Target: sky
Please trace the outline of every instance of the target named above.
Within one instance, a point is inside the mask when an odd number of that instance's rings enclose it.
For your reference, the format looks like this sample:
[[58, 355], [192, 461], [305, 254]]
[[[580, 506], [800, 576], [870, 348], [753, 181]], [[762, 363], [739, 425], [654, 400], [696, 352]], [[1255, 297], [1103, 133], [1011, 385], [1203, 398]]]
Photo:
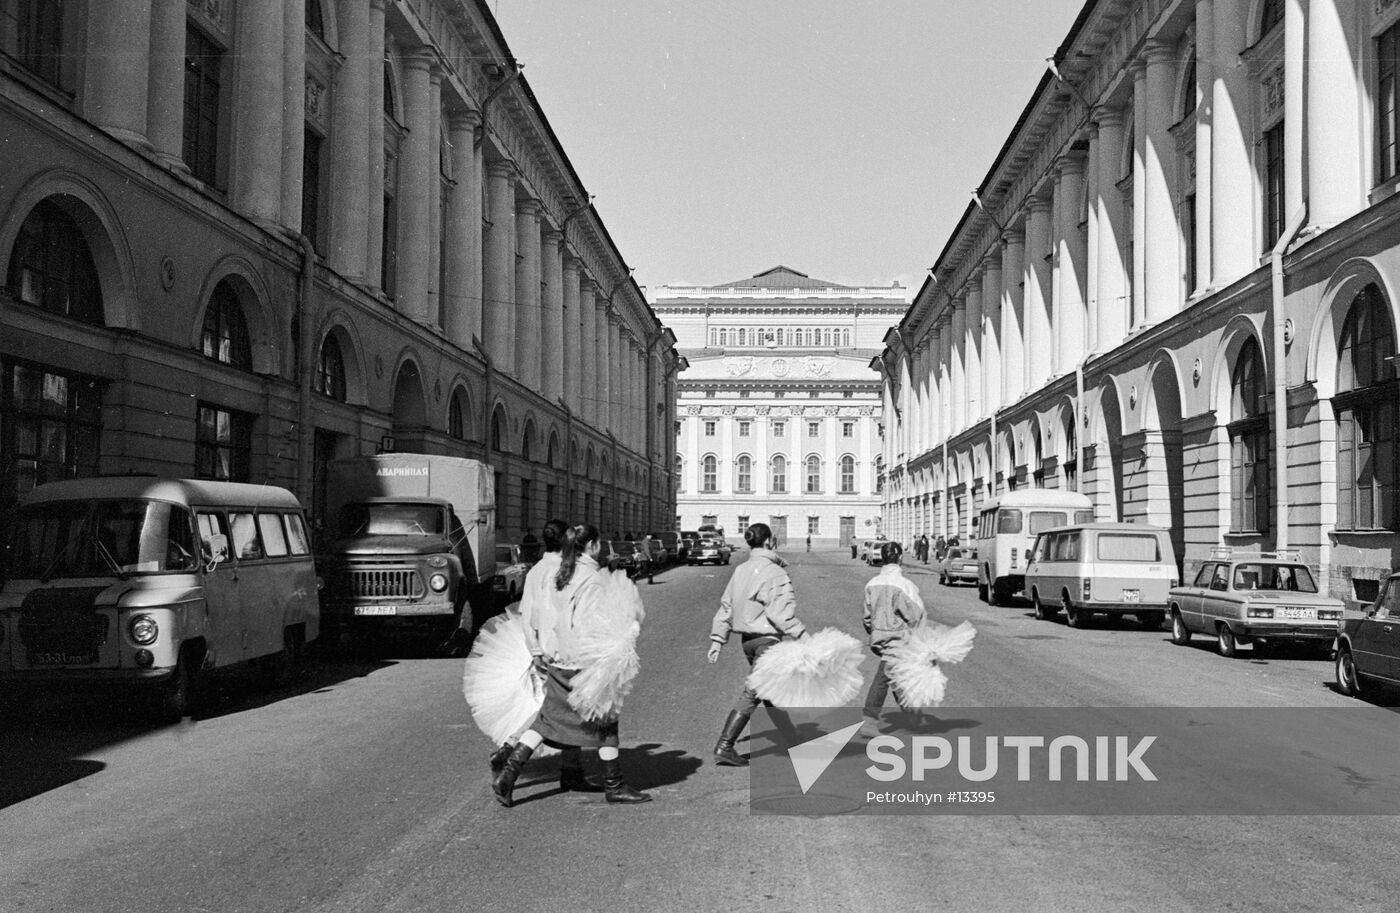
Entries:
[[613, 240], [640, 285], [713, 285], [744, 278], [781, 264], [819, 279], [855, 286], [905, 285], [907, 296], [918, 289], [986, 173], [1084, 3], [1080, 0], [489, 0], [504, 36]]

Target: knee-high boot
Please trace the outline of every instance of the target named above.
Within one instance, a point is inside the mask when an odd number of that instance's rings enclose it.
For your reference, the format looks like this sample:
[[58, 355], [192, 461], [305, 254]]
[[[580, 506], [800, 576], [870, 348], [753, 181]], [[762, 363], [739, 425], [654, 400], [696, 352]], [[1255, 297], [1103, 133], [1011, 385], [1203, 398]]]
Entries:
[[648, 793], [637, 790], [624, 782], [620, 768], [620, 759], [615, 758], [602, 761], [604, 773], [604, 789], [606, 801], [612, 803], [632, 804], [648, 802], [652, 801], [652, 796]]
[[592, 793], [601, 792], [604, 788], [589, 780], [584, 773], [582, 761], [582, 752], [578, 747], [563, 749], [561, 758], [559, 787], [561, 791], [588, 792]]
[[737, 710], [732, 710], [725, 721], [721, 733], [714, 749], [714, 756], [717, 764], [724, 766], [733, 766], [740, 767], [749, 765], [747, 758], [739, 755], [734, 749], [735, 742], [748, 724], [750, 715]]
[[513, 790], [517, 779], [523, 767], [533, 753], [533, 748], [518, 742], [512, 749], [501, 771], [494, 779], [492, 785], [493, 792], [497, 801], [507, 808], [512, 807], [513, 801]]

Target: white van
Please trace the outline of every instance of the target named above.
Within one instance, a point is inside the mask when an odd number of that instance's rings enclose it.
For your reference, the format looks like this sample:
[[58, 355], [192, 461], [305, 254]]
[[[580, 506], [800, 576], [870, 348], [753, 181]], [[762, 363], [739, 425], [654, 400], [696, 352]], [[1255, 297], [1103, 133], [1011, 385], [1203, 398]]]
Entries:
[[972, 537], [975, 541], [964, 544], [975, 547], [978, 558], [978, 577], [979, 597], [993, 605], [1003, 605], [1014, 595], [1024, 591], [1024, 576], [1030, 551], [1038, 534], [1053, 527], [1094, 522], [1093, 504], [1088, 497], [1078, 492], [1031, 488], [1007, 492], [984, 506], [973, 524]]
[[318, 584], [302, 508], [290, 492], [272, 486], [141, 477], [108, 477], [39, 485], [25, 498], [6, 526], [0, 577], [0, 688], [78, 681], [102, 687], [138, 686], [152, 690], [165, 716], [177, 717], [189, 712], [201, 672], [259, 659], [276, 675], [297, 658], [303, 646], [319, 637]]
[[1038, 619], [1050, 620], [1063, 609], [1070, 627], [1082, 627], [1096, 614], [1133, 614], [1147, 629], [1158, 629], [1166, 617], [1169, 591], [1177, 585], [1177, 564], [1168, 529], [1133, 523], [1092, 523], [1043, 531], [1030, 554], [1024, 580]]

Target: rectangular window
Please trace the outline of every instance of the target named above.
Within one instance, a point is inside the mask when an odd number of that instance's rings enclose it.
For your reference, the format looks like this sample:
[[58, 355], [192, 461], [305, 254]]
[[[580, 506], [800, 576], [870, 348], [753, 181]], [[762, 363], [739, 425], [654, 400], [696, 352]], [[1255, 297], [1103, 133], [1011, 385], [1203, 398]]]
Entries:
[[1102, 533], [1098, 535], [1097, 552], [1097, 560], [1146, 563], [1161, 562], [1160, 540], [1155, 534], [1128, 534]]
[[308, 127], [304, 132], [303, 169], [301, 209], [302, 233], [311, 240], [318, 252], [324, 249], [320, 231], [321, 163], [322, 138]]
[[242, 560], [256, 560], [264, 556], [258, 538], [255, 515], [247, 512], [230, 512], [229, 519], [231, 526], [231, 549], [233, 557]]
[[1376, 123], [1378, 180], [1383, 181], [1395, 178], [1400, 171], [1400, 151], [1397, 147], [1397, 138], [1400, 134], [1400, 107], [1397, 103], [1397, 76], [1400, 72], [1400, 23], [1391, 27], [1377, 39], [1377, 66]]
[[0, 361], [0, 516], [4, 508], [37, 485], [53, 480], [97, 476], [101, 414], [101, 388], [96, 381], [35, 367]]
[[716, 421], [704, 421], [704, 433], [706, 437], [714, 437], [716, 434]]
[[1397, 491], [1396, 444], [1396, 400], [1385, 399], [1378, 402], [1358, 402], [1343, 409], [1338, 416], [1337, 468], [1338, 496], [1336, 528], [1361, 530], [1376, 529], [1395, 529], [1397, 525], [1396, 496]]
[[847, 421], [841, 424], [843, 438], [854, 438], [855, 424], [856, 423]]
[[785, 436], [785, 422], [781, 421], [775, 421], [772, 423], [773, 435], [775, 437], [781, 437]]
[[1196, 197], [1194, 193], [1184, 197], [1182, 208], [1182, 223], [1184, 250], [1184, 270], [1185, 296], [1189, 297], [1196, 289], [1198, 277], [1197, 259], [1196, 255], [1197, 229]]
[[807, 436], [810, 438], [818, 437], [820, 433], [820, 423], [816, 422], [807, 422]]
[[194, 177], [211, 186], [219, 187], [219, 157], [218, 152], [223, 51], [194, 27], [187, 27], [186, 36], [183, 145], [182, 158]]
[[818, 535], [820, 532], [820, 518], [817, 516], [809, 516], [807, 519], [807, 531], [808, 535]]
[[750, 435], [751, 423], [748, 421], [738, 421], [738, 437], [749, 437]]
[[1267, 425], [1256, 420], [1247, 427], [1231, 431], [1231, 532], [1265, 532], [1268, 528], [1269, 493], [1269, 443]]
[[65, 53], [64, 43], [65, 32], [71, 33], [72, 23], [77, 11], [77, 4], [60, 0], [4, 0], [0, 5], [0, 51], [12, 57], [30, 73], [64, 92], [72, 93], [76, 87], [75, 66], [76, 53]]
[[199, 403], [195, 441], [195, 475], [199, 478], [227, 481], [248, 482], [251, 476], [251, 416], [205, 403]]
[[717, 526], [717, 515], [702, 515], [700, 526]]
[[1284, 126], [1281, 122], [1265, 132], [1264, 143], [1265, 162], [1264, 177], [1265, 206], [1264, 217], [1265, 250], [1270, 250], [1282, 235], [1286, 219], [1284, 191]]
[[742, 536], [743, 532], [747, 529], [750, 524], [750, 515], [739, 515], [737, 518], [737, 526], [739, 531], [739, 535]]
[[274, 513], [258, 513], [257, 518], [257, 523], [262, 540], [264, 544], [266, 557], [285, 557], [289, 552], [289, 547], [280, 516]]
[[289, 547], [291, 555], [305, 555], [310, 553], [309, 538], [302, 517], [298, 514], [284, 514], [283, 518], [285, 522]]

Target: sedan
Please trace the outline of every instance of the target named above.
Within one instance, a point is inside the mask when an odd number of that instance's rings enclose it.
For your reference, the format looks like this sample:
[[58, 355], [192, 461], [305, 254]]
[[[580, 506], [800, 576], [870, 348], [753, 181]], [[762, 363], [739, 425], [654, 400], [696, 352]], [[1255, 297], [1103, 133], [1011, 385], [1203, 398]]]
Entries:
[[688, 553], [688, 561], [692, 564], [710, 563], [726, 565], [730, 563], [731, 549], [722, 539], [707, 538], [699, 540], [698, 544]]
[[976, 549], [953, 547], [948, 550], [939, 566], [939, 583], [948, 586], [953, 582], [977, 584], [979, 579], [979, 568]]
[[1393, 574], [1383, 584], [1377, 600], [1367, 607], [1364, 615], [1345, 618], [1341, 623], [1337, 639], [1335, 664], [1338, 689], [1351, 696], [1362, 696], [1373, 689], [1373, 682], [1400, 686], [1400, 574]]

